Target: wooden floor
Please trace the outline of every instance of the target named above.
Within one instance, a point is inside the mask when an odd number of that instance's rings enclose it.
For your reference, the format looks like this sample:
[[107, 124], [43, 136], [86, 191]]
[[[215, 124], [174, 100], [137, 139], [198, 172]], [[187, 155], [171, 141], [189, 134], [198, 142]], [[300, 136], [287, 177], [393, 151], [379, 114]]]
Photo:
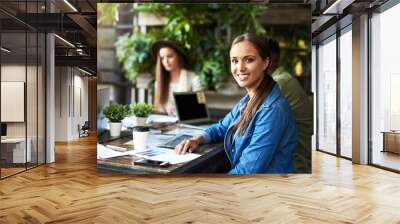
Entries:
[[313, 152], [313, 175], [294, 175], [287, 177], [279, 175], [249, 176], [216, 176], [142, 177], [96, 173], [96, 151], [95, 138], [91, 137], [78, 142], [56, 145], [56, 163], [40, 167], [0, 181], [0, 223], [178, 223], [386, 223], [400, 223], [400, 175], [368, 166], [352, 165], [350, 161], [341, 159], [318, 152]]
[[1, 168], [1, 177], [3, 178], [17, 173], [25, 171], [27, 169], [24, 167], [22, 168], [20, 167], [16, 168]]
[[398, 154], [390, 152], [382, 152], [379, 150], [377, 150], [373, 152], [373, 157], [372, 159], [374, 164], [375, 164], [393, 169], [398, 170], [400, 170], [400, 154]]

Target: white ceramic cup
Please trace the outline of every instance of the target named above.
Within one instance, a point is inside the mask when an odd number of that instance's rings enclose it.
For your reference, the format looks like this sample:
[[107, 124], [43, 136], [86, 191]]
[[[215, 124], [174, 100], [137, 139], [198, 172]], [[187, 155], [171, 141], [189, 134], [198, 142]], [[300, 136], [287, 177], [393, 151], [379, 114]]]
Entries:
[[145, 151], [147, 148], [147, 144], [148, 136], [150, 132], [149, 128], [144, 126], [135, 126], [132, 133], [133, 135], [134, 150], [137, 151]]

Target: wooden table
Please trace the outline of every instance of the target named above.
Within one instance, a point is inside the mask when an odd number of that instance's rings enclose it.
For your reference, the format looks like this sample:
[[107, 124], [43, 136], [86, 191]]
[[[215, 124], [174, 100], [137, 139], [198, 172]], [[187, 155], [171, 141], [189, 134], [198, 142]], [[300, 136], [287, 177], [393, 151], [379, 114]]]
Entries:
[[[194, 153], [200, 154], [201, 156], [189, 162], [177, 164], [172, 164], [168, 167], [164, 168], [160, 168], [136, 165], [133, 163], [140, 158], [136, 156], [127, 155], [104, 159], [97, 159], [97, 170], [101, 172], [118, 172], [134, 174], [180, 174], [203, 173], [215, 173], [226, 172], [229, 170], [230, 166], [224, 151], [222, 143], [218, 144], [203, 145]], [[118, 146], [126, 148], [130, 147], [124, 144], [132, 139], [133, 136], [125, 133], [123, 137], [111, 140], [112, 141], [102, 141], [103, 144]]]

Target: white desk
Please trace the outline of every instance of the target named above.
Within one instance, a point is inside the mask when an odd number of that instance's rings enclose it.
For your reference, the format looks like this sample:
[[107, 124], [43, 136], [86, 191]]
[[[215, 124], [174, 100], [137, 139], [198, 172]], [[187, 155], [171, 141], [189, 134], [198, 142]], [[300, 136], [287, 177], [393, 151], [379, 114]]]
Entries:
[[[13, 163], [20, 163], [31, 162], [31, 148], [32, 142], [30, 138], [27, 138], [27, 146], [26, 155], [25, 152], [25, 138], [13, 138], [9, 137], [11, 138], [1, 139], [2, 148], [3, 147], [5, 147], [2, 145], [13, 145]], [[27, 159], [27, 161], [24, 160]]]

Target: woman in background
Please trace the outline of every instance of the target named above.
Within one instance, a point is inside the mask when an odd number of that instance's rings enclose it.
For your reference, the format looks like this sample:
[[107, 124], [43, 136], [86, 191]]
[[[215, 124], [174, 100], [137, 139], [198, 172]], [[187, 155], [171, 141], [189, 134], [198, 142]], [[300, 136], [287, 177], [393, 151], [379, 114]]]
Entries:
[[247, 95], [221, 120], [207, 129], [203, 134], [181, 142], [174, 150], [179, 154], [195, 151], [200, 144], [206, 144], [215, 142], [224, 141], [224, 147], [231, 164], [230, 174], [278, 173], [293, 173], [293, 160], [298, 138], [297, 128], [295, 118], [286, 99], [281, 94], [279, 88], [267, 73], [270, 62], [270, 51], [266, 39], [253, 34], [246, 33], [235, 38], [231, 46], [230, 55], [232, 75], [239, 86], [246, 89]]
[[178, 92], [199, 91], [203, 89], [198, 75], [197, 75], [192, 71], [188, 70], [188, 58], [183, 48], [175, 42], [166, 40], [161, 40], [153, 43], [153, 53], [157, 55], [156, 74], [155, 99], [155, 107], [158, 112], [165, 113], [172, 115], [176, 115], [176, 110], [172, 92]]

